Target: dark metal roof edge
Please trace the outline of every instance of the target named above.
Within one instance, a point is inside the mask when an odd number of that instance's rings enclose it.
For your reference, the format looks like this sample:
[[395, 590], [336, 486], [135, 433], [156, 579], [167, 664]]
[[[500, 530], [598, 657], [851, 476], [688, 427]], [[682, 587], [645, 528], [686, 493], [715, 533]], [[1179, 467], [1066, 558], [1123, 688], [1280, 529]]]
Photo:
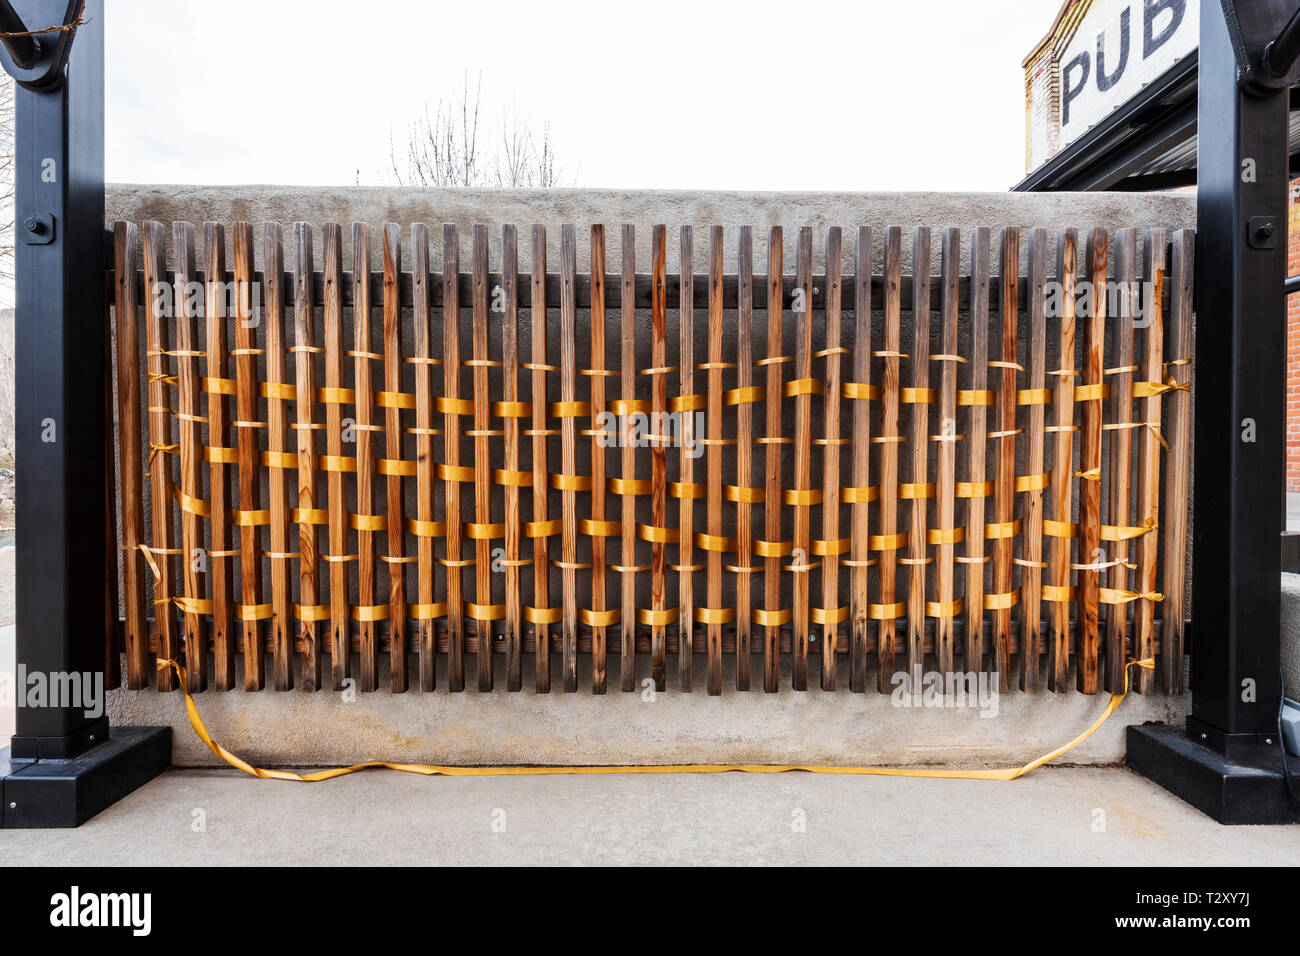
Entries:
[[[1198, 75], [1199, 51], [1193, 51], [1152, 82], [1126, 103], [1114, 110], [1103, 120], [1068, 147], [1062, 150], [1019, 183], [1011, 191], [1040, 191], [1069, 189], [1071, 181], [1095, 162], [1098, 151], [1141, 134], [1141, 130], [1130, 129], [1135, 119]], [[1175, 101], [1159, 107], [1161, 114], [1183, 105], [1184, 96]], [[1150, 116], [1144, 126], [1156, 120], [1157, 116]], [[1195, 99], [1196, 89], [1193, 84], [1190, 95]]]

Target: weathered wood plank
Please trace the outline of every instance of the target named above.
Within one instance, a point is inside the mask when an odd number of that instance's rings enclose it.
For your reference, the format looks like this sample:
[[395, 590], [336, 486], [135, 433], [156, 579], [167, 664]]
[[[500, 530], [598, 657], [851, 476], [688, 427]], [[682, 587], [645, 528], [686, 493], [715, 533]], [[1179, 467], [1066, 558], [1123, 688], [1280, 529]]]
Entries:
[[1085, 254], [1086, 279], [1095, 292], [1084, 301], [1088, 304], [1087, 330], [1083, 353], [1082, 384], [1083, 391], [1079, 474], [1081, 483], [1079, 512], [1080, 540], [1076, 620], [1078, 631], [1076, 686], [1080, 693], [1095, 694], [1098, 690], [1100, 564], [1105, 564], [1105, 553], [1101, 545], [1101, 492], [1104, 358], [1107, 312], [1106, 296], [1096, 296], [1095, 290], [1106, 288], [1109, 240], [1107, 230], [1096, 228], [1089, 234]]
[[385, 400], [385, 446], [387, 459], [385, 495], [387, 530], [387, 554], [382, 558], [387, 565], [390, 644], [390, 688], [392, 693], [404, 693], [409, 685], [406, 623], [408, 615], [406, 592], [405, 518], [402, 408], [396, 397], [402, 393], [403, 352], [401, 339], [402, 317], [399, 294], [399, 278], [401, 274], [401, 232], [398, 224], [390, 223], [384, 226], [382, 235], [383, 291], [383, 364]]
[[737, 556], [735, 568], [736, 649], [735, 654], [737, 691], [749, 691], [751, 686], [752, 583], [753, 523], [752, 509], [753, 491], [750, 487], [753, 476], [753, 401], [744, 392], [753, 387], [753, 233], [749, 225], [739, 229], [737, 248], [739, 284], [737, 326], [737, 386], [742, 400], [737, 402], [737, 479], [736, 508]]
[[825, 691], [837, 690], [837, 648], [842, 617], [848, 611], [839, 604], [839, 580], [841, 544], [839, 536], [839, 518], [841, 491], [841, 406], [842, 376], [841, 370], [842, 232], [838, 226], [827, 229], [825, 252], [826, 261], [825, 386], [823, 405], [823, 445], [822, 533], [824, 544], [821, 564], [822, 592], [820, 613], [822, 632], [818, 637], [821, 648], [821, 688]]
[[[651, 563], [651, 675], [657, 692], [666, 688], [666, 626], [668, 618], [666, 584], [668, 534], [666, 530], [667, 506], [666, 448], [661, 440], [651, 440], [651, 520], [650, 537], [652, 554]], [[664, 422], [667, 410], [666, 360], [667, 346], [667, 319], [664, 292], [667, 280], [666, 253], [666, 225], [655, 225], [652, 230], [652, 259], [653, 291], [651, 315], [652, 331], [651, 367], [648, 371], [651, 382], [651, 421]]]
[[936, 528], [929, 538], [935, 545], [935, 583], [937, 608], [927, 608], [927, 614], [935, 618], [935, 655], [938, 670], [947, 682], [956, 671], [954, 620], [962, 611], [955, 595], [954, 559], [957, 540], [964, 532], [956, 523], [956, 461], [959, 436], [957, 421], [958, 293], [960, 271], [961, 242], [959, 229], [949, 228], [944, 230], [941, 241], [941, 354], [932, 358], [940, 363], [940, 378], [938, 398], [939, 428], [931, 439], [936, 446]]
[[909, 678], [915, 682], [924, 671], [924, 656], [921, 646], [926, 624], [926, 584], [928, 563], [927, 522], [928, 501], [935, 491], [929, 479], [929, 405], [931, 401], [929, 385], [931, 302], [929, 278], [931, 270], [931, 235], [928, 227], [917, 227], [914, 233], [913, 250], [913, 342], [910, 356], [911, 386], [913, 390], [910, 437], [910, 482], [900, 487], [900, 496], [911, 501], [908, 541], [908, 557], [900, 560], [908, 569], [907, 619], [908, 623], [907, 663]]
[[1184, 670], [1185, 657], [1184, 608], [1186, 597], [1185, 572], [1190, 470], [1192, 348], [1193, 344], [1193, 289], [1195, 234], [1191, 229], [1174, 232], [1172, 247], [1172, 291], [1166, 351], [1167, 382], [1176, 387], [1169, 393], [1166, 438], [1171, 447], [1167, 457], [1163, 515], [1164, 561], [1161, 642], [1161, 686], [1167, 694], [1180, 694], [1185, 691]]
[[474, 620], [477, 677], [479, 692], [491, 692], [494, 682], [492, 657], [493, 623], [500, 610], [494, 607], [492, 542], [500, 535], [492, 523], [491, 502], [492, 491], [491, 400], [490, 390], [489, 321], [488, 313], [490, 290], [488, 282], [489, 242], [487, 225], [477, 224], [472, 229], [472, 360], [474, 472], [473, 478], [475, 507], [472, 539], [475, 545], [475, 599], [471, 615]]
[[288, 404], [297, 397], [292, 385], [287, 382], [284, 324], [285, 277], [282, 227], [276, 223], [265, 223], [263, 230], [263, 318], [265, 327], [267, 435], [266, 463], [270, 517], [269, 531], [272, 602], [270, 625], [270, 641], [273, 660], [273, 683], [276, 690], [291, 690], [294, 685], [294, 617], [292, 611], [291, 561], [297, 556], [290, 543], [290, 479], [288, 470], [297, 466], [296, 457], [289, 452], [288, 429]]
[[853, 447], [852, 482], [855, 489], [851, 512], [851, 566], [850, 613], [851, 617], [850, 688], [853, 693], [866, 692], [868, 660], [867, 644], [870, 621], [869, 594], [869, 568], [872, 561], [869, 537], [870, 523], [871, 477], [870, 460], [871, 438], [871, 339], [872, 233], [870, 227], [862, 226], [858, 229], [855, 249], [854, 302], [855, 324], [853, 358], [853, 387], [859, 393], [853, 400]]
[[[1051, 621], [1048, 645], [1048, 688], [1055, 693], [1068, 692], [1071, 602], [1069, 598], [1071, 570], [1073, 499], [1074, 480], [1072, 476], [1074, 419], [1076, 307], [1078, 255], [1078, 238], [1076, 229], [1064, 229], [1059, 234], [1056, 278], [1060, 288], [1060, 314], [1052, 317], [1059, 322], [1058, 364], [1053, 392], [1054, 425], [1050, 429], [1054, 435], [1051, 506], [1050, 517], [1056, 523], [1057, 533], [1053, 535], [1048, 582], [1060, 599], [1050, 602]], [[1081, 659], [1077, 666], [1085, 668], [1089, 665]], [[1091, 666], [1096, 669], [1095, 655]]]
[[532, 273], [531, 280], [531, 302], [537, 304], [530, 307], [532, 350], [531, 374], [533, 426], [530, 430], [533, 460], [532, 496], [533, 526], [534, 608], [532, 614], [536, 630], [534, 653], [535, 674], [534, 685], [536, 693], [550, 693], [550, 645], [551, 625], [556, 622], [550, 603], [550, 576], [548, 500], [549, 477], [548, 454], [547, 360], [548, 328], [546, 306], [546, 234], [544, 225], [533, 225], [531, 232]]
[[[561, 473], [558, 486], [561, 490], [562, 524], [561, 547], [562, 617], [561, 638], [563, 689], [567, 693], [577, 692], [577, 639], [578, 619], [577, 596], [577, 530], [576, 489], [582, 482], [577, 474], [576, 455], [577, 433], [575, 408], [565, 406], [561, 421]], [[560, 320], [561, 354], [560, 362], [561, 404], [577, 403], [576, 301], [573, 292], [577, 274], [576, 230], [567, 223], [561, 227], [561, 299]]]
[[353, 271], [354, 380], [355, 494], [355, 512], [350, 521], [356, 530], [358, 603], [352, 612], [360, 626], [361, 641], [360, 664], [357, 686], [362, 692], [372, 692], [378, 689], [379, 651], [379, 622], [389, 616], [388, 604], [376, 604], [377, 562], [376, 533], [386, 529], [386, 521], [375, 513], [375, 433], [383, 428], [374, 421], [372, 360], [379, 354], [372, 351], [372, 300], [369, 287], [355, 278], [369, 271], [369, 229], [364, 223], [353, 223], [352, 230]]
[[343, 387], [343, 306], [342, 229], [337, 223], [326, 223], [323, 228], [323, 252], [326, 281], [324, 287], [325, 388], [330, 397], [326, 403], [326, 432], [328, 515], [328, 553], [323, 556], [330, 566], [330, 644], [332, 689], [342, 691], [351, 674], [349, 579], [348, 566], [353, 556], [349, 549], [345, 474], [340, 466], [343, 462], [343, 412], [340, 394]]
[[1011, 609], [1020, 601], [1020, 590], [1014, 589], [1014, 524], [1015, 478], [1018, 348], [1018, 276], [1020, 252], [1019, 229], [1007, 228], [1002, 231], [1000, 252], [1001, 276], [1000, 283], [1001, 343], [996, 367], [1001, 371], [997, 400], [997, 430], [989, 436], [997, 441], [994, 506], [994, 520], [985, 535], [993, 539], [993, 592], [990, 596], [993, 607], [993, 665], [998, 676], [999, 693], [1008, 693], [1011, 688]]
[[1048, 232], [1036, 227], [1030, 234], [1028, 257], [1029, 296], [1028, 309], [1030, 331], [1028, 381], [1029, 387], [1024, 397], [1028, 404], [1026, 435], [1025, 475], [1017, 478], [1017, 492], [1023, 492], [1022, 508], [1021, 611], [1023, 641], [1020, 657], [1021, 663], [1020, 688], [1026, 692], [1036, 692], [1042, 685], [1040, 648], [1041, 644], [1043, 490], [1050, 476], [1044, 472], [1046, 377], [1046, 297]]
[[772, 226], [769, 231], [767, 286], [770, 301], [775, 307], [768, 309], [767, 373], [766, 394], [766, 427], [763, 442], [766, 446], [764, 516], [764, 608], [761, 614], [764, 631], [764, 692], [778, 693], [779, 685], [781, 627], [788, 619], [788, 609], [781, 607], [781, 538], [783, 494], [783, 445], [789, 440], [782, 436], [783, 363], [788, 360], [783, 343], [784, 323], [779, 291], [783, 286], [783, 232], [781, 226]]
[[296, 440], [298, 463], [297, 513], [292, 518], [298, 523], [299, 577], [299, 625], [301, 684], [303, 691], [314, 692], [322, 686], [322, 648], [320, 623], [328, 613], [328, 606], [319, 606], [319, 558], [317, 525], [323, 523], [317, 505], [317, 475], [318, 461], [316, 431], [324, 426], [315, 419], [315, 405], [317, 401], [315, 355], [320, 352], [315, 339], [315, 299], [310, 276], [313, 263], [312, 227], [304, 222], [295, 222], [294, 227], [295, 270], [294, 339], [295, 383], [297, 402]]
[[[722, 628], [728, 614], [722, 603], [723, 459], [723, 413], [722, 376], [724, 364], [722, 281], [724, 255], [722, 226], [714, 226], [710, 228], [708, 320], [707, 415], [707, 505], [706, 526], [708, 534], [706, 596], [707, 694], [718, 697], [722, 692]], [[692, 432], [697, 448], [701, 438]], [[683, 411], [683, 417], [694, 417], [694, 413]]]
[[464, 569], [469, 562], [463, 557], [462, 543], [463, 539], [461, 489], [464, 469], [461, 463], [462, 432], [459, 417], [462, 411], [461, 382], [459, 286], [456, 280], [459, 274], [459, 234], [455, 224], [443, 224], [443, 359], [444, 461], [441, 473], [444, 482], [447, 583], [447, 614], [450, 639], [448, 655], [448, 689], [455, 694], [465, 689], [464, 636]]
[[791, 386], [795, 397], [794, 487], [791, 499], [793, 506], [792, 597], [793, 615], [792, 688], [799, 691], [807, 690], [809, 640], [810, 634], [811, 504], [814, 499], [811, 478], [812, 412], [812, 227], [801, 227], [798, 234], [796, 269], [795, 344], [794, 371]]
[[[173, 314], [172, 291], [163, 278], [166, 256], [164, 227], [160, 222], [148, 221], [141, 226], [145, 287], [149, 291], [145, 310], [146, 326], [145, 330], [149, 435], [148, 475], [151, 489], [152, 539], [150, 547], [154, 584], [154, 633], [161, 656], [174, 660], [179, 657], [180, 632], [171, 601], [177, 594], [179, 571], [173, 531], [173, 477], [170, 459], [179, 449], [173, 441], [171, 415], [172, 396], [167, 389], [177, 381], [168, 371], [167, 354], [170, 350], [169, 317]], [[157, 686], [160, 691], [173, 691], [177, 686], [175, 672], [169, 669], [158, 672]]]
[[986, 408], [993, 403], [993, 394], [987, 389], [990, 318], [989, 295], [990, 286], [991, 236], [988, 227], [978, 227], [971, 232], [971, 293], [969, 366], [970, 410], [967, 433], [969, 495], [967, 501], [965, 558], [960, 560], [966, 567], [963, 666], [968, 673], [979, 673], [985, 670], [982, 636], [985, 607], [985, 569], [989, 559], [985, 549], [986, 500], [993, 484], [987, 480], [988, 422]]
[[621, 465], [620, 471], [624, 492], [621, 496], [621, 569], [620, 688], [625, 693], [635, 691], [636, 633], [636, 492], [636, 447], [629, 439], [629, 424], [637, 407], [636, 388], [636, 313], [635, 230], [632, 224], [624, 224], [621, 235], [622, 268], [620, 290], [620, 393], [619, 408]]
[[244, 688], [248, 691], [261, 690], [265, 682], [265, 668], [262, 621], [270, 617], [271, 607], [262, 603], [262, 529], [270, 520], [261, 511], [261, 454], [260, 431], [266, 424], [259, 419], [257, 361], [258, 347], [253, 309], [254, 293], [254, 240], [251, 222], [237, 222], [233, 229], [233, 262], [236, 286], [235, 343], [236, 395], [236, 417], [232, 424], [237, 429], [239, 508], [234, 514], [239, 528], [239, 549], [242, 604], [236, 609], [242, 623], [241, 641], [244, 657]]
[[429, 236], [426, 224], [416, 223], [411, 228], [412, 260], [416, 278], [413, 291], [413, 341], [415, 373], [416, 434], [416, 516], [418, 579], [416, 617], [418, 622], [419, 684], [422, 692], [431, 692], [436, 689], [437, 619], [446, 615], [446, 603], [437, 601], [435, 541], [445, 532], [437, 525], [435, 503], [437, 474], [435, 460], [435, 438], [443, 434], [443, 430], [435, 428], [434, 369], [442, 360], [434, 356], [428, 275], [429, 265]]
[[[195, 321], [198, 316], [198, 302], [191, 303], [188, 294], [182, 294], [174, 304], [178, 377], [177, 417], [180, 443], [180, 491], [185, 502], [203, 499], [201, 469], [203, 458], [200, 394], [201, 381]], [[182, 506], [180, 515], [181, 535], [181, 562], [185, 600], [189, 607], [183, 609], [183, 639], [189, 688], [193, 694], [205, 690], [207, 685], [208, 615], [199, 612], [206, 593], [206, 568], [212, 563], [206, 558], [203, 519], [197, 512]], [[187, 221], [173, 224], [173, 249], [176, 289], [187, 290], [196, 279], [197, 256], [194, 226]]]
[[116, 274], [114, 310], [117, 345], [117, 398], [119, 429], [119, 467], [122, 485], [120, 527], [122, 533], [125, 631], [123, 643], [126, 654], [128, 690], [148, 687], [150, 680], [149, 654], [143, 556], [139, 549], [143, 541], [143, 496], [141, 436], [141, 379], [137, 347], [139, 339], [138, 301], [134, 279], [139, 255], [137, 225], [119, 221], [114, 224], [114, 259]]
[[[210, 537], [211, 591], [213, 603], [213, 683], [218, 690], [227, 691], [235, 687], [237, 637], [235, 633], [233, 592], [234, 570], [233, 558], [240, 552], [234, 547], [231, 513], [233, 502], [230, 471], [227, 466], [236, 460], [237, 452], [230, 444], [230, 419], [225, 390], [214, 390], [207, 395], [207, 443], [209, 450], [208, 496]], [[208, 221], [204, 225], [205, 296], [205, 364], [208, 378], [225, 388], [228, 383], [227, 302], [223, 287], [225, 279], [225, 229], [220, 223]]]
[[591, 359], [589, 382], [590, 408], [592, 424], [591, 461], [591, 552], [592, 556], [591, 587], [592, 611], [592, 693], [601, 695], [607, 692], [607, 571], [606, 487], [606, 444], [609, 438], [600, 434], [607, 410], [606, 383], [606, 372], [606, 321], [604, 285], [606, 255], [604, 225], [595, 224], [591, 227], [590, 250], [590, 274], [593, 287], [592, 306], [590, 312], [590, 337]]
[[[689, 692], [693, 690], [693, 636], [696, 613], [694, 594], [694, 462], [697, 451], [694, 429], [694, 288], [687, 283], [682, 289], [679, 301], [679, 401], [683, 404], [678, 411], [679, 470], [678, 595], [679, 684], [682, 691]], [[693, 276], [693, 228], [683, 225], [680, 232], [680, 276]], [[668, 436], [655, 439], [659, 445], [667, 444]], [[665, 420], [657, 417], [651, 420], [657, 422]], [[655, 377], [665, 381], [664, 376]]]
[[879, 534], [871, 548], [880, 552], [879, 563], [878, 606], [872, 613], [880, 620], [877, 644], [877, 688], [879, 693], [891, 693], [896, 662], [897, 619], [903, 610], [896, 600], [898, 550], [906, 541], [906, 535], [898, 532], [898, 483], [899, 444], [903, 439], [899, 430], [900, 406], [901, 308], [901, 228], [889, 227], [886, 231], [884, 246], [884, 325], [885, 345], [883, 351], [881, 434], [872, 440], [880, 446]]
[[502, 330], [503, 402], [505, 406], [503, 421], [504, 464], [507, 473], [514, 477], [504, 487], [505, 527], [505, 626], [507, 691], [518, 692], [522, 687], [522, 634], [520, 480], [519, 467], [519, 422], [524, 412], [519, 403], [518, 303], [518, 243], [516, 226], [505, 223], [502, 228], [502, 255], [503, 269], [501, 289], [503, 294]]
[[[1107, 525], [1118, 528], [1131, 526], [1132, 416], [1134, 370], [1134, 327], [1137, 310], [1137, 229], [1119, 230], [1114, 274], [1120, 290], [1118, 313], [1112, 326], [1114, 337], [1109, 362], [1110, 420], [1102, 429], [1110, 432], [1108, 471]], [[1129, 604], [1110, 603], [1107, 610], [1106, 690], [1114, 694], [1123, 689], [1128, 652], [1126, 640]], [[1128, 590], [1130, 545], [1128, 540], [1110, 542], [1108, 562], [1113, 562], [1107, 574], [1109, 588], [1116, 591]]]
[[[1168, 252], [1168, 236], [1163, 228], [1148, 230], [1144, 238], [1144, 287], [1148, 290], [1142, 303], [1143, 347], [1142, 371], [1147, 393], [1140, 401], [1139, 421], [1146, 424], [1139, 429], [1138, 476], [1135, 525], [1150, 529], [1136, 539], [1137, 577], [1135, 591], [1141, 595], [1135, 602], [1135, 626], [1134, 655], [1139, 661], [1156, 657], [1155, 609], [1158, 577], [1158, 524], [1162, 437], [1160, 433], [1163, 400], [1159, 388], [1163, 383], [1164, 351], [1164, 327], [1162, 299]], [[1142, 694], [1154, 693], [1157, 683], [1155, 669], [1137, 668], [1133, 676], [1133, 689]]]

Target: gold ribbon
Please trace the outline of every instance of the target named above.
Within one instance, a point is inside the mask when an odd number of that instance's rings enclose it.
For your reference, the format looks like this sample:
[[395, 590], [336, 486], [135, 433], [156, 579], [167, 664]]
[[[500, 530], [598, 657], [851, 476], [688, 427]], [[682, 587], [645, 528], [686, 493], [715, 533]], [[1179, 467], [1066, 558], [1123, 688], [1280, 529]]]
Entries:
[[310, 782], [319, 782], [375, 767], [430, 776], [490, 776], [523, 775], [715, 773], [727, 772], [774, 773], [797, 771], [831, 774], [951, 779], [1014, 780], [1059, 757], [1087, 739], [1108, 720], [1126, 696], [1129, 689], [1129, 668], [1135, 665], [1150, 670], [1154, 670], [1155, 658], [1127, 661], [1123, 691], [1113, 694], [1102, 713], [1086, 731], [1065, 745], [1021, 767], [991, 770], [958, 770], [918, 768], [839, 767], [815, 765], [689, 765], [514, 767], [461, 767], [372, 761], [305, 774], [254, 767], [213, 740], [189, 691], [185, 668], [173, 659], [157, 658], [157, 669], [173, 668], [177, 675], [184, 695], [188, 719], [195, 733], [211, 752], [235, 768], [258, 778]]

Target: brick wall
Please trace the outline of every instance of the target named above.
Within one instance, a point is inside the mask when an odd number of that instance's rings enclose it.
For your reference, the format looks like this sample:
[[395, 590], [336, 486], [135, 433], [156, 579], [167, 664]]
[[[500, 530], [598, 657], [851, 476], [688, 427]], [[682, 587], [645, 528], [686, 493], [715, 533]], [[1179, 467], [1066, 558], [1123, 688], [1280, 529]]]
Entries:
[[[1287, 319], [1287, 348], [1288, 352], [1287, 381], [1287, 492], [1300, 492], [1300, 293], [1288, 296]], [[1300, 192], [1300, 178], [1292, 180], [1289, 195], [1289, 240], [1288, 275], [1300, 274], [1300, 202], [1296, 197]]]

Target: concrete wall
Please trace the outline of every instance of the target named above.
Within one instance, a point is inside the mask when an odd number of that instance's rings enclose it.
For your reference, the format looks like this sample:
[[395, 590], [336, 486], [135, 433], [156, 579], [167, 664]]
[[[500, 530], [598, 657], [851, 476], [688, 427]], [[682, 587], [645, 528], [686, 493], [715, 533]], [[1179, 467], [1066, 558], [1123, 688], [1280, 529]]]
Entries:
[[[997, 701], [997, 716], [983, 720], [980, 708], [942, 709], [903, 707], [886, 695], [788, 691], [775, 695], [726, 691], [721, 699], [669, 691], [651, 702], [636, 694], [535, 696], [526, 682], [523, 694], [366, 694], [347, 704], [334, 693], [204, 693], [198, 703], [218, 741], [251, 760], [277, 764], [330, 764], [375, 758], [450, 763], [790, 762], [985, 765], [1025, 762], [1075, 737], [1104, 707], [1104, 697], [1011, 694]], [[463, 263], [468, 259], [469, 226], [486, 222], [498, 238], [501, 223], [544, 224], [554, 231], [550, 268], [557, 268], [559, 225], [604, 222], [610, 234], [610, 263], [617, 263], [617, 226], [636, 222], [638, 263], [649, 261], [650, 224], [669, 223], [669, 262], [676, 262], [676, 227], [686, 222], [697, 227], [697, 272], [705, 265], [702, 250], [710, 224], [755, 226], [756, 262], [766, 260], [766, 225], [785, 225], [789, 268], [796, 226], [812, 225], [820, 248], [826, 226], [842, 225], [849, 234], [860, 223], [883, 226], [994, 227], [1092, 228], [1193, 227], [1195, 201], [1185, 194], [876, 194], [752, 193], [562, 190], [529, 191], [260, 187], [112, 186], [107, 199], [107, 220], [268, 221], [429, 223], [437, 256], [441, 222], [454, 222], [461, 227]], [[180, 698], [152, 693], [113, 693], [109, 708], [116, 723], [170, 723], [177, 729], [175, 755], [178, 764], [217, 763], [189, 730]], [[1133, 696], [1104, 728], [1068, 756], [1069, 762], [1114, 762], [1123, 755], [1123, 725], [1143, 721], [1181, 722], [1189, 700]], [[723, 686], [735, 686], [729, 668]]]

